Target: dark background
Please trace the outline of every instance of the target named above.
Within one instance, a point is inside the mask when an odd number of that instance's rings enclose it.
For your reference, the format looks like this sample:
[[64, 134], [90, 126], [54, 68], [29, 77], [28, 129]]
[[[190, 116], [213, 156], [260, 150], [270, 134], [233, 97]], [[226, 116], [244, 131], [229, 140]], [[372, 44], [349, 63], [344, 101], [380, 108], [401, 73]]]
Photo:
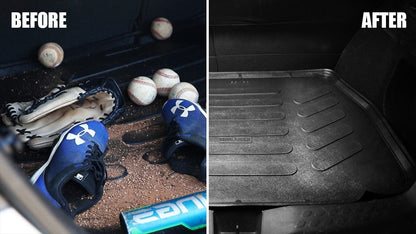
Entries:
[[382, 1], [371, 0], [359, 1], [348, 1], [344, 0], [338, 1], [322, 0], [314, 1], [296, 0], [292, 1], [254, 0], [229, 1], [211, 0], [210, 5], [210, 71], [286, 70], [320, 68], [334, 68], [339, 56], [354, 34], [361, 26], [362, 11], [375, 11]]
[[[30, 1], [18, 0], [16, 1], [3, 1], [0, 10], [0, 32], [1, 40], [0, 69], [8, 67], [11, 63], [19, 63], [36, 58], [38, 48], [46, 42], [53, 41], [61, 45], [66, 52], [78, 55], [83, 55], [89, 53], [99, 46], [110, 48], [122, 44], [130, 43], [134, 38], [129, 34], [139, 34], [148, 30], [151, 22], [154, 18], [164, 16], [179, 26], [182, 21], [190, 21], [200, 15], [205, 15], [206, 1], [177, 0], [173, 1], [155, 0], [128, 0], [120, 2], [105, 0], [72, 0], [54, 1], [50, 0], [42, 1]], [[67, 12], [67, 29], [11, 29], [10, 25], [11, 17], [11, 12]], [[113, 39], [110, 43], [104, 46], [98, 42], [107, 41]], [[71, 51], [81, 47], [87, 47], [79, 51]]]

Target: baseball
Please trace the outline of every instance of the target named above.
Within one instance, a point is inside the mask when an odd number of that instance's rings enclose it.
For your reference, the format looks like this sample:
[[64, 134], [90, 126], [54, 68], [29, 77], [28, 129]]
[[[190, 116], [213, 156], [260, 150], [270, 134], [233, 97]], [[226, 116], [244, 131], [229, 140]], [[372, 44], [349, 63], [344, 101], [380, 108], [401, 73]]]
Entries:
[[179, 75], [175, 72], [173, 70], [166, 68], [164, 68], [157, 71], [156, 72], [153, 76], [153, 80], [156, 85], [157, 89], [157, 93], [161, 96], [168, 96], [170, 91], [173, 86], [180, 82]]
[[152, 34], [155, 38], [159, 40], [163, 40], [167, 39], [171, 36], [173, 29], [172, 25], [168, 19], [161, 17], [159, 18], [154, 19], [151, 25], [151, 30]]
[[60, 65], [63, 60], [64, 56], [64, 52], [61, 46], [56, 43], [50, 42], [41, 46], [38, 52], [38, 59], [45, 67], [50, 68], [54, 68]]
[[139, 77], [133, 79], [130, 83], [128, 87], [128, 94], [131, 100], [135, 103], [139, 105], [144, 106], [151, 104], [155, 99], [157, 94], [156, 86], [152, 79], [143, 76], [139, 76]]
[[193, 102], [197, 103], [198, 102], [199, 94], [197, 90], [192, 84], [185, 82], [181, 82], [172, 87], [172, 88], [169, 94], [169, 99], [184, 99]]

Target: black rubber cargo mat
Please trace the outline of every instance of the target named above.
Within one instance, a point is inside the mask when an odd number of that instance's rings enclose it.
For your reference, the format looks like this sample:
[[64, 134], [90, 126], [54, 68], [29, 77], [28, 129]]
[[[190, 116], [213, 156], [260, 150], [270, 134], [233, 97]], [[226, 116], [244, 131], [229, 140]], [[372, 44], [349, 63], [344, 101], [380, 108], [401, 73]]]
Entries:
[[329, 203], [358, 201], [366, 192], [379, 195], [389, 195], [404, 191], [413, 179], [413, 164], [379, 113], [362, 97], [341, 80], [331, 70], [312, 70], [291, 72], [231, 72], [210, 74], [210, 120], [209, 124], [210, 138], [210, 204], [214, 206], [235, 205], [269, 205]]

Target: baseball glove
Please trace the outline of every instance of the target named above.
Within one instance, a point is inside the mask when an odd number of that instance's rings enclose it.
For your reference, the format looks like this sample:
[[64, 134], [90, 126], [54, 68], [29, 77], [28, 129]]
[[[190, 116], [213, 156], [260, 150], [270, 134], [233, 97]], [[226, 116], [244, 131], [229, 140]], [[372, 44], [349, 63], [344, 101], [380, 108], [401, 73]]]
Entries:
[[67, 128], [84, 121], [91, 120], [96, 120], [106, 124], [116, 119], [124, 110], [124, 102], [122, 94], [116, 82], [110, 78], [103, 81], [88, 81], [72, 87], [67, 87], [64, 85], [59, 85], [42, 98], [31, 101], [9, 103], [6, 105], [7, 111], [1, 115], [3, 123], [11, 129], [18, 137], [22, 142], [26, 143], [29, 148], [35, 149], [39, 149], [51, 146], [60, 133]]

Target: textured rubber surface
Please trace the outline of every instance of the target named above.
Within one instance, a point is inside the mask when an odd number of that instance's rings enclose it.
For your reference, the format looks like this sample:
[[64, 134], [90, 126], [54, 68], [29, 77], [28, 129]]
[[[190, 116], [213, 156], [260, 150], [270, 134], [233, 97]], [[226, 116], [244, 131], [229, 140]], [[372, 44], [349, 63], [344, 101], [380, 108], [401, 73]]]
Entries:
[[261, 233], [274, 233], [278, 234], [297, 233], [408, 233], [415, 228], [416, 224], [415, 219], [415, 203], [416, 187], [414, 184], [408, 191], [400, 195], [391, 197], [384, 199], [378, 199], [365, 202], [360, 202], [337, 205], [295, 206], [282, 207], [271, 209], [262, 210]]
[[398, 193], [408, 188], [412, 177], [413, 166], [408, 160], [406, 154], [394, 140], [394, 136], [379, 116], [371, 109], [371, 105], [337, 78], [335, 74], [326, 69], [294, 72], [260, 72], [210, 73], [210, 120], [209, 124], [210, 138], [210, 206], [308, 204], [350, 202], [360, 199], [366, 191], [382, 195]]

